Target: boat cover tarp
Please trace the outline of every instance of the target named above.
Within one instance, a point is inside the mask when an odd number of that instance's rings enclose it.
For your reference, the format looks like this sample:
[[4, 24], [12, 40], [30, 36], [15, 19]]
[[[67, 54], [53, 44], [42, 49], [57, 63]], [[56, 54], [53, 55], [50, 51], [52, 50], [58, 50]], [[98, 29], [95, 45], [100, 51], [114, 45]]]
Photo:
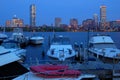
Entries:
[[25, 73], [29, 71], [19, 63], [17, 62], [13, 62], [6, 65], [2, 66], [0, 66], [0, 80], [10, 80]]

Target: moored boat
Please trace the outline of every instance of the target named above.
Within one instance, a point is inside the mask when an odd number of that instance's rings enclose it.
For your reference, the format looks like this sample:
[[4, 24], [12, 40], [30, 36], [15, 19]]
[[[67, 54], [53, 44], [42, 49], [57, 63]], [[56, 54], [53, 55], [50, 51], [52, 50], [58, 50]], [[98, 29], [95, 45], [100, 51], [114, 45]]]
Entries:
[[24, 36], [22, 28], [14, 28], [12, 36], [10, 39], [13, 40], [17, 41], [18, 42], [19, 42], [21, 48], [23, 48], [27, 46], [29, 41], [29, 38]]
[[120, 60], [120, 49], [117, 48], [114, 42], [110, 36], [106, 35], [96, 35], [90, 38], [88, 51], [92, 54], [98, 58], [100, 58], [102, 61], [107, 62], [114, 63], [118, 63]]
[[9, 37], [5, 34], [1, 33], [0, 33], [0, 44], [6, 39]]
[[26, 57], [26, 50], [25, 49], [21, 49], [19, 43], [17, 41], [11, 40], [7, 40], [3, 41], [4, 42], [0, 45], [3, 47], [8, 50], [9, 50], [10, 53], [14, 53], [21, 58], [19, 61], [24, 61]]
[[44, 42], [44, 38], [41, 36], [34, 36], [30, 38], [30, 43], [36, 45], [45, 43]]
[[58, 36], [59, 37], [54, 37], [50, 46], [49, 50], [47, 51], [47, 55], [50, 57], [58, 59], [60, 61], [64, 61], [68, 58], [76, 57], [74, 56], [76, 55], [75, 51], [70, 43], [70, 41], [68, 37]]

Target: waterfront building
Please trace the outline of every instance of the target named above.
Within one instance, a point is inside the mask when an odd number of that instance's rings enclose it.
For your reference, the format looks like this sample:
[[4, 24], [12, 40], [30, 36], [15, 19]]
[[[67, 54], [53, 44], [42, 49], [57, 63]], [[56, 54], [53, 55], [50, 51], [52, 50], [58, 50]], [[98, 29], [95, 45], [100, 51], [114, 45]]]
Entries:
[[31, 27], [35, 27], [36, 25], [36, 8], [35, 4], [31, 4], [33, 5], [30, 5], [30, 25]]
[[61, 21], [61, 18], [55, 18], [55, 27], [60, 27], [61, 23], [62, 19]]
[[68, 30], [68, 25], [66, 24], [60, 24], [60, 28], [66, 31]]
[[102, 5], [101, 7], [100, 5], [100, 25], [101, 29], [105, 29], [106, 25], [106, 6]]
[[24, 27], [24, 24], [23, 19], [18, 18], [15, 16], [14, 16], [11, 22], [11, 27]]
[[5, 25], [7, 27], [24, 27], [24, 23], [23, 19], [17, 18], [16, 15], [10, 20], [6, 20]]
[[110, 26], [112, 30], [120, 28], [120, 20], [115, 20], [117, 21], [110, 21]]
[[70, 24], [71, 28], [76, 29], [78, 28], [78, 20], [74, 18], [72, 19], [70, 19]]
[[120, 27], [120, 20], [115, 20], [117, 21], [110, 21], [110, 26], [114, 28], [115, 27]]
[[7, 27], [11, 27], [11, 20], [6, 20], [5, 25]]
[[84, 27], [84, 30], [88, 30], [88, 28], [93, 30], [94, 29], [93, 24], [94, 24], [94, 20], [92, 19], [87, 19], [82, 22], [82, 26]]
[[103, 29], [101, 30], [105, 31], [109, 31], [110, 27], [110, 22], [106, 21], [108, 22], [105, 22], [103, 25]]
[[97, 28], [98, 26], [98, 15], [96, 14], [93, 15], [94, 27]]

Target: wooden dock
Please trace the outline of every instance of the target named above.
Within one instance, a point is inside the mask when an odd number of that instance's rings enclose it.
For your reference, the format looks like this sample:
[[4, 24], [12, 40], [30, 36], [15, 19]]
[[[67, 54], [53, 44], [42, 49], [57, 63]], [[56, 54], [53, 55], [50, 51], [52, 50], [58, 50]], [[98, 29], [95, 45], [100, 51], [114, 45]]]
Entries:
[[[78, 55], [76, 55], [78, 58], [78, 60], [67, 60], [63, 62], [61, 62], [57, 60], [40, 60], [36, 58], [35, 60], [34, 58], [35, 62], [34, 63], [30, 57], [30, 64], [24, 64], [25, 66], [29, 68], [29, 66], [34, 65], [40, 65], [47, 64], [58, 65], [56, 64], [63, 65], [68, 65], [70, 69], [74, 69], [79, 70], [83, 73], [86, 74], [93, 74], [97, 76], [101, 79], [106, 78], [110, 79], [114, 77], [115, 76], [119, 76], [120, 78], [120, 74], [116, 73], [119, 69], [120, 72], [120, 63], [115, 64], [113, 63], [106, 63], [102, 62], [99, 58], [94, 57], [94, 56], [89, 54], [86, 49], [87, 48], [83, 49], [78, 49], [79, 51], [78, 50]], [[115, 70], [117, 71], [112, 71]], [[88, 59], [89, 58], [91, 59]]]

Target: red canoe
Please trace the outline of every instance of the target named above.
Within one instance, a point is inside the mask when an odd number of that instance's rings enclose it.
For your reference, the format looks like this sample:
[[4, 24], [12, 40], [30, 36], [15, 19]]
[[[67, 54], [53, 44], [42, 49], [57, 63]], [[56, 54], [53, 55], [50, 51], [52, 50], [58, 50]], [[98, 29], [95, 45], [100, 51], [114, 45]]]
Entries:
[[80, 75], [80, 71], [76, 70], [70, 70], [69, 71], [68, 66], [58, 65], [42, 65], [38, 66], [32, 66], [31, 65], [30, 70], [38, 76], [46, 78], [55, 78], [68, 77], [78, 77]]

